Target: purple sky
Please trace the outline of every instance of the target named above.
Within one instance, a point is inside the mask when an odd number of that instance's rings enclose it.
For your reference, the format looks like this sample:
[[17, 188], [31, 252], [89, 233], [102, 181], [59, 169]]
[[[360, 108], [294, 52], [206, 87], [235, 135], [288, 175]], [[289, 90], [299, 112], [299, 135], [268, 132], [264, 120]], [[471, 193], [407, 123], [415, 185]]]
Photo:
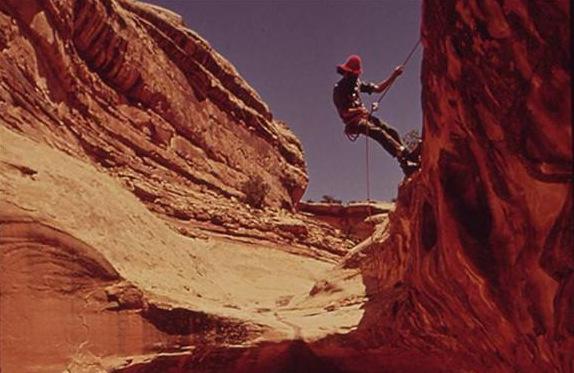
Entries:
[[[419, 35], [421, 0], [386, 0], [368, 1], [318, 0], [310, 1], [294, 0], [208, 1], [148, 0], [182, 15], [187, 26], [200, 34], [219, 52], [230, 61], [270, 107], [275, 117], [286, 122], [302, 142], [308, 164], [309, 186], [303, 199], [319, 200], [323, 195], [330, 195], [343, 200], [361, 200], [366, 198], [365, 142], [363, 137], [353, 144], [343, 135], [343, 126], [331, 101], [332, 87], [339, 77], [335, 71], [335, 66], [343, 62], [350, 53], [360, 54], [363, 60], [364, 80], [377, 82], [385, 78], [395, 66], [401, 63], [414, 45]], [[420, 47], [415, 53], [404, 73], [386, 96], [377, 115], [398, 129], [402, 135], [412, 129], [420, 130], [422, 123], [419, 76], [422, 53]], [[402, 173], [396, 161], [371, 140], [371, 198], [389, 200], [396, 196], [397, 187], [402, 178]], [[366, 94], [363, 101], [368, 105], [372, 99]]]

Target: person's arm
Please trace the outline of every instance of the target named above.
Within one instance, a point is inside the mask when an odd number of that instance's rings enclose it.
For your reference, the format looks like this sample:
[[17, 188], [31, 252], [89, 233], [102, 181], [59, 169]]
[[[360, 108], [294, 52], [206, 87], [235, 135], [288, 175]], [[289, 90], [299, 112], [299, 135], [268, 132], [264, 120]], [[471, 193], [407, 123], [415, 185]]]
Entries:
[[402, 65], [398, 65], [394, 70], [390, 77], [383, 81], [378, 84], [376, 90], [375, 88], [375, 92], [380, 93], [387, 89], [394, 82], [398, 76], [402, 74], [403, 70], [404, 67]]

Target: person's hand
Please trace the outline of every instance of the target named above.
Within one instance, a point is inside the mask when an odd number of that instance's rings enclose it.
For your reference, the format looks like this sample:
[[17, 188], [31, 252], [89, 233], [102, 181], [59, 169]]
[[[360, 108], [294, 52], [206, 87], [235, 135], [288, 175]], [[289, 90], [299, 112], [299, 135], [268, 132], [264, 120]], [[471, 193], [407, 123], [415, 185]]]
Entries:
[[393, 75], [395, 78], [402, 74], [404, 69], [404, 66], [402, 65], [400, 65], [394, 68]]

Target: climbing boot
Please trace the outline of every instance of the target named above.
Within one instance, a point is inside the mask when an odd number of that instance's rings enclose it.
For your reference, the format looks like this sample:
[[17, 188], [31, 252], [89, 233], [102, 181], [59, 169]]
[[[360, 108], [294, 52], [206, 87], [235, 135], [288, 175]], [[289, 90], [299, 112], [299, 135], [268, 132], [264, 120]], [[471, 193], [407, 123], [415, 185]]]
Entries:
[[420, 168], [420, 160], [417, 152], [411, 152], [407, 149], [402, 146], [397, 156], [397, 159], [403, 172], [407, 177]]
[[403, 172], [407, 178], [409, 176], [420, 168], [420, 163], [405, 159], [403, 160], [399, 160], [399, 163], [401, 168]]

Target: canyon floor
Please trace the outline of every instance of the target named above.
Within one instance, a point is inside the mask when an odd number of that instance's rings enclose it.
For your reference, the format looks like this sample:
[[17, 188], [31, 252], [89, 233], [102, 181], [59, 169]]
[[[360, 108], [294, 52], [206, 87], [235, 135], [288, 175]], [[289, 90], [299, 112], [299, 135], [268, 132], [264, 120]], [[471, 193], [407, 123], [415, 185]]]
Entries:
[[[61, 354], [70, 354], [73, 358], [68, 368], [76, 367], [76, 371], [95, 366], [104, 369], [116, 369], [157, 359], [166, 354], [190, 353], [201, 338], [203, 348], [213, 348], [229, 345], [244, 347], [257, 343], [301, 339], [309, 342], [335, 333], [345, 333], [357, 327], [363, 313], [361, 307], [366, 297], [359, 270], [344, 269], [334, 261], [293, 253], [301, 248], [227, 237], [191, 238], [181, 234], [147, 209], [139, 200], [111, 178], [94, 170], [91, 166], [0, 127], [0, 134], [6, 142], [0, 155], [2, 206], [1, 221], [2, 269], [2, 335], [11, 336], [2, 342], [3, 367], [8, 371], [16, 371], [24, 358], [28, 363], [26, 371], [43, 370], [51, 360], [54, 371], [63, 370]], [[95, 356], [115, 355], [123, 356], [101, 360]]]

